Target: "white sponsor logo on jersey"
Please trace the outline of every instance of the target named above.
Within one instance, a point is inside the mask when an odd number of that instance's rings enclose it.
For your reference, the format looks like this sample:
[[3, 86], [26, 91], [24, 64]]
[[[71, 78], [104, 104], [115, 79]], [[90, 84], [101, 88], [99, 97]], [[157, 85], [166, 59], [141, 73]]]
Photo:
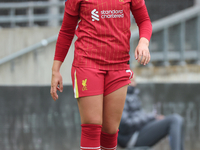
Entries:
[[94, 20], [99, 21], [99, 18], [98, 11], [95, 9], [91, 11], [92, 16], [91, 14], [92, 20], [92, 21], [96, 21]]
[[[123, 9], [121, 10], [102, 10], [100, 13], [102, 19], [118, 18], [124, 18], [124, 14]], [[99, 13], [98, 15], [99, 12], [95, 9], [94, 8], [91, 12], [92, 21], [99, 21]]]
[[124, 18], [124, 14], [123, 10], [102, 10], [101, 13], [101, 17], [102, 19], [109, 18]]

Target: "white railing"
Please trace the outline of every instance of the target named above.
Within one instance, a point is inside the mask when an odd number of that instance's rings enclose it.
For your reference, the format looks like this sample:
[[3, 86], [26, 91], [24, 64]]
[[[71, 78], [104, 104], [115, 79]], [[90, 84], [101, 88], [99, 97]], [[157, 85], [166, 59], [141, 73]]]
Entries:
[[[7, 24], [6, 28], [7, 27], [13, 27], [17, 26], [21, 23], [26, 23], [27, 25], [25, 26], [34, 26], [38, 23], [40, 22], [45, 23], [50, 26], [55, 26], [59, 25], [63, 18], [64, 5], [64, 1], [60, 2], [60, 1], [56, 2], [28, 2], [8, 3], [0, 3], [0, 9], [6, 11], [4, 12], [8, 12], [8, 15], [1, 15], [0, 18], [0, 26], [3, 26], [3, 24]], [[36, 9], [42, 9], [46, 11], [46, 12], [42, 14], [38, 14], [33, 11]], [[26, 12], [22, 15], [16, 15], [16, 12], [20, 10]]]
[[44, 47], [51, 43], [56, 41], [57, 39], [57, 35], [50, 37], [46, 39], [41, 40], [40, 42], [30, 46], [19, 51], [9, 55], [1, 59], [0, 60], [0, 65], [10, 61], [14, 60], [14, 59], [26, 54], [32, 51], [34, 51], [42, 47]]

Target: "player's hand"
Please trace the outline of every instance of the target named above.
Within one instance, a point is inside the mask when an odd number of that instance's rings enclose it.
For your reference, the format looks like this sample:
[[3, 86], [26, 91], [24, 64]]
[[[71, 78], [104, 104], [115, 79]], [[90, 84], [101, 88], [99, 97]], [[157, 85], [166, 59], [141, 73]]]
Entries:
[[53, 71], [52, 73], [51, 88], [50, 92], [52, 97], [54, 100], [55, 102], [58, 98], [57, 90], [59, 90], [61, 93], [63, 90], [63, 86], [62, 77], [59, 71]]
[[159, 120], [161, 120], [165, 118], [165, 116], [163, 115], [156, 115], [156, 119]]
[[150, 60], [150, 54], [148, 46], [149, 48], [149, 41], [145, 38], [142, 37], [139, 41], [138, 45], [135, 50], [135, 59], [140, 63], [144, 65], [148, 64]]

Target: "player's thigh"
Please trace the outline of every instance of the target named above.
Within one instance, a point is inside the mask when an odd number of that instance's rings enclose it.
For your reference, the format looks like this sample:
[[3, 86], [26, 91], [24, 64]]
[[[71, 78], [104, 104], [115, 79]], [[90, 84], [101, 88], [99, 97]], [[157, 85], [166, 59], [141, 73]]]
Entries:
[[77, 98], [78, 102], [79, 112], [80, 110], [81, 123], [88, 124], [102, 124], [102, 112], [103, 102], [104, 82], [104, 76], [106, 72], [104, 71], [92, 68], [86, 68], [76, 67], [72, 66], [71, 73], [73, 86], [74, 92], [74, 97]]
[[122, 114], [126, 96], [128, 84], [132, 81], [129, 80], [132, 78], [133, 72], [130, 70], [117, 70], [115, 71], [108, 71], [105, 77], [104, 92], [103, 111], [103, 126], [102, 130], [105, 132], [110, 133], [115, 133], [118, 129]]
[[117, 132], [121, 118], [124, 106], [126, 95], [128, 85], [126, 85], [109, 94], [105, 96], [104, 95], [103, 106], [103, 124], [102, 131], [106, 132], [107, 133], [113, 134]]
[[102, 124], [102, 117], [103, 101], [103, 94], [99, 95], [91, 96], [81, 97], [77, 99], [78, 103], [79, 110], [81, 119], [81, 123], [84, 124]]

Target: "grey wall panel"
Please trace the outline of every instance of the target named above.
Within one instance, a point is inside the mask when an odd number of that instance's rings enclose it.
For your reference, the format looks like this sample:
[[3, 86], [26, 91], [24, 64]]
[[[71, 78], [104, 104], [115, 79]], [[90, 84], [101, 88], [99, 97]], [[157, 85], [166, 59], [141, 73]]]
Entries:
[[[4, 150], [72, 150], [79, 149], [81, 127], [80, 129], [80, 119], [76, 100], [73, 97], [73, 90], [71, 86], [64, 86], [64, 93], [59, 93], [59, 101], [54, 102], [50, 95], [50, 87], [45, 86], [37, 87], [5, 87], [0, 87], [0, 149]], [[147, 111], [151, 111], [156, 108], [158, 112], [167, 115], [174, 113], [178, 113], [184, 117], [186, 130], [186, 146], [188, 150], [195, 150], [200, 149], [199, 145], [200, 135], [200, 84], [139, 84], [137, 86], [140, 90], [140, 96], [143, 102], [143, 106]]]
[[59, 100], [55, 102], [53, 100], [50, 96], [50, 87], [0, 87], [0, 149], [3, 150], [55, 150], [79, 149], [80, 129], [80, 122], [78, 108], [75, 100], [72, 93], [73, 91], [71, 86], [64, 88], [64, 93], [60, 94]]
[[[178, 113], [179, 114], [184, 118], [185, 136], [185, 150], [199, 150], [200, 148], [199, 142], [200, 140], [200, 84], [139, 84], [138, 87], [139, 87], [141, 91], [140, 96], [143, 102], [143, 105], [146, 110], [151, 111], [154, 109], [157, 109], [158, 113], [161, 113], [165, 115], [169, 115], [174, 113]], [[162, 148], [166, 150], [170, 148]]]
[[194, 0], [145, 0], [145, 4], [146, 3], [149, 14], [150, 17], [152, 21], [154, 21], [162, 18], [182, 10], [190, 7], [194, 5]]

